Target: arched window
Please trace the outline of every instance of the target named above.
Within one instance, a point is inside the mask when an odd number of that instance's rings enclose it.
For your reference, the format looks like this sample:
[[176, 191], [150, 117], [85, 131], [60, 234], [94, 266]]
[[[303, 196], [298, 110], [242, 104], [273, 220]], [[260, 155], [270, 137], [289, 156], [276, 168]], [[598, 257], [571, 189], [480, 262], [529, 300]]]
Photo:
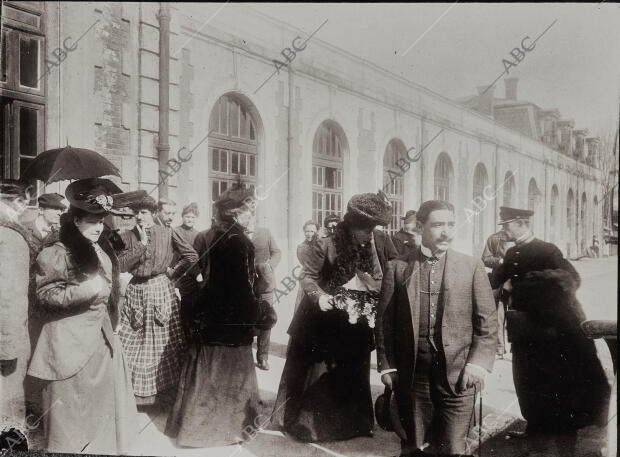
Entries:
[[573, 254], [571, 249], [573, 237], [573, 234], [575, 230], [575, 200], [574, 195], [572, 189], [569, 189], [567, 197], [566, 214], [566, 223], [568, 232], [567, 247], [567, 255], [571, 255]]
[[342, 128], [334, 121], [327, 120], [320, 125], [315, 134], [313, 144], [312, 183], [313, 187], [312, 200], [313, 219], [322, 227], [325, 215], [336, 214], [342, 217], [343, 207], [343, 159], [344, 153], [348, 148], [348, 144]]
[[[484, 209], [476, 212], [473, 221], [473, 254], [476, 255], [482, 252], [485, 243], [484, 232], [485, 222], [486, 218]], [[485, 166], [480, 162], [475, 168], [473, 180], [473, 201], [475, 202], [482, 201], [479, 199], [484, 199], [484, 190], [488, 183], [488, 176]]]
[[508, 171], [505, 176], [503, 184], [503, 206], [511, 207], [515, 207], [513, 199], [515, 194], [516, 187], [514, 175], [511, 171]]
[[453, 177], [453, 169], [451, 161], [449, 157], [446, 153], [441, 153], [438, 158], [435, 166], [434, 179], [434, 187], [435, 199], [440, 200], [450, 201], [451, 196], [450, 191], [450, 187]]
[[557, 186], [553, 184], [551, 193], [550, 210], [550, 225], [551, 239], [553, 243], [557, 242], [558, 236], [557, 232], [559, 228], [558, 214], [559, 206], [559, 192]]
[[589, 244], [588, 242], [587, 223], [586, 225], [587, 213], [587, 199], [586, 194], [584, 191], [582, 194], [580, 209], [580, 225], [582, 233], [581, 234], [580, 246], [581, 248], [581, 253], [584, 253]]
[[211, 198], [213, 202], [225, 191], [240, 180], [244, 186], [252, 188], [256, 186], [258, 163], [258, 145], [256, 127], [256, 123], [249, 111], [248, 106], [241, 98], [233, 94], [228, 94], [221, 97], [216, 103], [211, 113], [209, 124], [210, 129], [209, 144], [210, 163], [209, 170], [209, 179], [211, 186]]
[[597, 235], [598, 237], [598, 218], [600, 217], [599, 212], [598, 203], [598, 199], [596, 195], [595, 194], [593, 201], [593, 205], [592, 224], [592, 231], [593, 235]]
[[534, 178], [531, 178], [528, 187], [528, 210], [536, 211], [537, 206], [541, 193], [537, 186], [537, 184]]
[[387, 229], [390, 235], [400, 230], [402, 224], [401, 217], [404, 213], [403, 209], [404, 181], [402, 176], [402, 172], [397, 165], [397, 160], [404, 157], [406, 153], [406, 149], [404, 143], [398, 139], [392, 139], [388, 144], [384, 155], [383, 164], [384, 177], [383, 180], [383, 188], [389, 199], [392, 204], [392, 220]]

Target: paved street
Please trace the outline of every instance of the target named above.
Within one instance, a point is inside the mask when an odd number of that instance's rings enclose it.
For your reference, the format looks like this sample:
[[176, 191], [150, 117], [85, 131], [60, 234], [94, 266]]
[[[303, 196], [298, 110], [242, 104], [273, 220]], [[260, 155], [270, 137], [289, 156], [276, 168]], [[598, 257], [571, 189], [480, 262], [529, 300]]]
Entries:
[[[140, 412], [140, 425], [143, 429], [135, 453], [145, 455], [211, 456], [238, 457], [250, 456], [263, 457], [297, 456], [302, 457], [343, 456], [358, 457], [399, 455], [399, 441], [393, 433], [386, 432], [376, 426], [374, 438], [359, 438], [348, 441], [316, 444], [297, 443], [278, 432], [270, 431], [268, 421], [265, 419], [265, 429], [258, 432], [253, 439], [244, 445], [205, 449], [178, 449], [163, 433], [168, 411], [145, 411]], [[575, 448], [565, 436], [523, 441], [506, 438], [502, 431], [508, 428], [522, 429], [524, 425], [515, 395], [509, 354], [506, 360], [497, 360], [493, 374], [488, 380], [484, 394], [483, 427], [483, 456], [515, 457], [592, 456], [604, 445], [605, 430], [590, 428], [580, 433]], [[617, 283], [617, 258], [589, 260], [584, 259], [573, 263], [584, 280], [578, 294], [589, 318], [604, 319], [617, 319]], [[273, 332], [270, 362], [271, 370], [267, 372], [256, 370], [263, 404], [261, 413], [267, 418], [271, 414], [284, 361], [286, 345], [286, 329], [297, 290], [278, 305], [279, 322]], [[607, 371], [611, 378], [611, 359], [605, 344], [597, 341], [597, 349]], [[383, 391], [376, 368], [373, 352], [373, 371], [370, 375], [374, 399]], [[471, 435], [472, 452], [477, 445], [477, 436], [474, 429]]]

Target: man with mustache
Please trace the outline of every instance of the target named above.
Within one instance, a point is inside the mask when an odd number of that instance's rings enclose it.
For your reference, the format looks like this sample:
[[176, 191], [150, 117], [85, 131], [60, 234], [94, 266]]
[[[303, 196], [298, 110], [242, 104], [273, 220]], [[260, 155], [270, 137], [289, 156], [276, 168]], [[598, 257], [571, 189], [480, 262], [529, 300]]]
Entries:
[[439, 455], [464, 454], [475, 401], [475, 394], [483, 389], [485, 375], [491, 371], [494, 361], [497, 332], [497, 320], [495, 303], [487, 275], [481, 261], [450, 249], [455, 223], [454, 207], [450, 202], [430, 200], [421, 205], [416, 216], [418, 225], [422, 233], [422, 245], [408, 255], [389, 262], [383, 281], [375, 328], [378, 368], [383, 383], [395, 392], [402, 425], [408, 436], [401, 443], [401, 456], [414, 456], [421, 449]]

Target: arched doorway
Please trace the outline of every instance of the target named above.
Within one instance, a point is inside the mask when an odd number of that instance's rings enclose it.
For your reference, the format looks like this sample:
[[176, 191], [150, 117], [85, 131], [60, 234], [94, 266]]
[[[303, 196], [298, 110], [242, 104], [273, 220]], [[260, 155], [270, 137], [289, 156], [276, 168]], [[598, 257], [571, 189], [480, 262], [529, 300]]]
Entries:
[[516, 190], [516, 185], [514, 175], [510, 170], [505, 175], [503, 186], [503, 206], [514, 207], [515, 203], [514, 198]]
[[453, 167], [449, 156], [444, 152], [442, 152], [437, 159], [434, 172], [434, 191], [435, 199], [439, 200], [450, 201], [451, 197], [451, 185], [453, 178]]
[[386, 230], [391, 235], [399, 231], [402, 225], [401, 216], [404, 215], [403, 203], [404, 191], [404, 180], [402, 176], [402, 172], [397, 165], [397, 161], [405, 156], [406, 150], [404, 143], [399, 139], [394, 138], [387, 145], [383, 160], [383, 189], [387, 195], [392, 205], [392, 221]]
[[[484, 231], [486, 219], [486, 207], [483, 207], [477, 211], [473, 218], [473, 255], [477, 256], [482, 253], [485, 243], [485, 236]], [[478, 163], [474, 171], [473, 184], [473, 201], [477, 202], [484, 198], [484, 190], [488, 183], [488, 175], [485, 167], [482, 163]]]
[[575, 215], [576, 211], [574, 194], [572, 189], [569, 189], [567, 196], [566, 213], [567, 238], [567, 256], [570, 256], [574, 254], [571, 248], [573, 244], [574, 234], [576, 230], [575, 223]]
[[557, 243], [559, 238], [558, 231], [560, 226], [558, 218], [559, 212], [559, 192], [557, 186], [554, 184], [551, 191], [550, 212], [550, 234], [551, 242]]
[[211, 112], [209, 123], [210, 132], [209, 141], [209, 171], [208, 175], [211, 201], [215, 202], [220, 195], [240, 180], [243, 186], [251, 188], [256, 187], [258, 173], [259, 153], [259, 143], [257, 129], [257, 120], [254, 114], [255, 110], [252, 104], [244, 97], [233, 93], [229, 93], [219, 98]]

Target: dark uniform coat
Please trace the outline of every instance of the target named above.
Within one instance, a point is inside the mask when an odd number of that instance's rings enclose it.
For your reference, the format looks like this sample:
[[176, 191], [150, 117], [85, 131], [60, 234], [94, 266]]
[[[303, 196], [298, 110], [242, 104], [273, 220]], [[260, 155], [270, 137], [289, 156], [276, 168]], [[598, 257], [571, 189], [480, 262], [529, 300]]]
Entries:
[[609, 387], [592, 341], [586, 338], [579, 325], [586, 317], [574, 294], [581, 282], [578, 273], [555, 245], [534, 238], [529, 241], [518, 244], [507, 251], [504, 261], [493, 274], [492, 280], [494, 288], [509, 279], [513, 285], [512, 303], [507, 314], [508, 334], [512, 342], [513, 364], [513, 377], [522, 414], [528, 422], [528, 431], [564, 432], [595, 423], [605, 417], [604, 405], [609, 393]]

